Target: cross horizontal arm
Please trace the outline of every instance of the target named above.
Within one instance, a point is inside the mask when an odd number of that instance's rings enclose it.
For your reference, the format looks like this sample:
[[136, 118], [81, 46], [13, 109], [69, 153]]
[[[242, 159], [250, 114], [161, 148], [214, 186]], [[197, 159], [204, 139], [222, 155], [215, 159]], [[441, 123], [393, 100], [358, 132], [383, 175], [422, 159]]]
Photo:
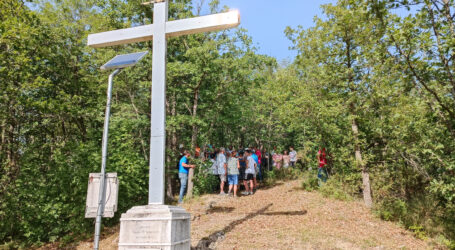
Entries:
[[[220, 30], [235, 27], [240, 24], [240, 16], [238, 11], [232, 11], [224, 13], [216, 14], [193, 18], [170, 21], [166, 23], [166, 36], [171, 37]], [[88, 46], [96, 48], [146, 41], [153, 39], [154, 28], [153, 24], [136, 27], [99, 33], [88, 35]]]
[[89, 34], [87, 44], [91, 47], [96, 48], [105, 47], [124, 44], [131, 43], [146, 41], [153, 39], [153, 24], [149, 24], [151, 25], [146, 25], [123, 29], [93, 34]]
[[223, 13], [204, 16], [186, 19], [171, 21], [166, 23], [166, 37], [174, 37], [184, 35], [214, 31], [236, 27], [240, 24], [240, 16], [238, 11], [231, 11], [229, 12]]

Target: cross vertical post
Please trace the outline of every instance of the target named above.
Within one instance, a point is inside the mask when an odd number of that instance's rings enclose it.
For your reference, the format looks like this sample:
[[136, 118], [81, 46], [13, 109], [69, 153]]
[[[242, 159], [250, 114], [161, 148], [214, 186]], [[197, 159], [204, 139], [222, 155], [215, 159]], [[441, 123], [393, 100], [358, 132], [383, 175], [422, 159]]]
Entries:
[[151, 117], [151, 132], [150, 147], [149, 170], [149, 191], [148, 204], [164, 204], [165, 170], [165, 128], [166, 110], [165, 106], [166, 90], [166, 54], [167, 49], [166, 28], [166, 23], [168, 19], [168, 1], [154, 3], [153, 19], [154, 25], [153, 48], [152, 67], [151, 108], [152, 106]]

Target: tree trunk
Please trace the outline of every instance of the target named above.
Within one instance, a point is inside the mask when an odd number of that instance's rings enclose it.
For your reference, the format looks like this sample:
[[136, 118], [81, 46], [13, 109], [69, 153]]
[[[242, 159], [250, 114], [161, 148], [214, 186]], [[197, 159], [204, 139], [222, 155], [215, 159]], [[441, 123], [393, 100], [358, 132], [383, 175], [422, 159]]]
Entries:
[[[197, 145], [197, 141], [198, 129], [197, 124], [194, 123], [197, 114], [198, 102], [199, 92], [199, 88], [196, 88], [195, 93], [194, 91], [193, 106], [192, 112], [193, 122], [192, 129], [191, 148], [195, 149]], [[192, 197], [193, 183], [192, 178], [193, 180], [194, 173], [194, 169], [190, 167], [188, 177], [188, 186], [187, 197], [190, 198]]]
[[0, 144], [0, 154], [2, 154], [3, 150], [3, 145], [7, 144], [6, 143], [6, 135], [5, 137], [6, 128], [5, 130], [6, 124], [2, 124], [1, 129]]
[[[165, 173], [166, 179], [166, 198], [170, 200], [171, 200], [175, 199], [173, 198], [172, 187], [172, 177], [171, 170], [172, 172], [171, 166], [173, 165], [172, 162], [173, 162], [172, 159], [171, 154], [172, 153], [168, 152], [166, 154], [166, 175]], [[166, 136], [166, 145], [170, 145], [171, 144], [170, 140], [171, 142], [170, 136]]]
[[[177, 150], [177, 139], [176, 132], [174, 129], [170, 129], [172, 130], [169, 130], [170, 136], [167, 136], [166, 138], [168, 144], [166, 145], [170, 145], [171, 152], [167, 154], [167, 163], [166, 168], [167, 166], [166, 177], [166, 184], [167, 186], [166, 191], [166, 195], [168, 199], [173, 200], [173, 176], [172, 169], [173, 171], [174, 162], [172, 158], [173, 152], [174, 154]], [[170, 96], [170, 102], [167, 106], [168, 112], [171, 116], [175, 116], [176, 114], [176, 105], [175, 94]], [[170, 142], [169, 140], [168, 138], [170, 138]]]
[[368, 169], [364, 167], [362, 170], [363, 191], [364, 201], [365, 205], [369, 208], [371, 208], [373, 204], [371, 193], [370, 180]]
[[370, 182], [369, 173], [367, 168], [363, 161], [362, 157], [359, 143], [358, 138], [358, 126], [356, 121], [354, 117], [352, 120], [352, 130], [354, 138], [355, 144], [355, 156], [356, 162], [360, 167], [362, 170], [363, 192], [363, 196], [365, 205], [369, 208], [371, 208], [373, 203], [372, 200]]

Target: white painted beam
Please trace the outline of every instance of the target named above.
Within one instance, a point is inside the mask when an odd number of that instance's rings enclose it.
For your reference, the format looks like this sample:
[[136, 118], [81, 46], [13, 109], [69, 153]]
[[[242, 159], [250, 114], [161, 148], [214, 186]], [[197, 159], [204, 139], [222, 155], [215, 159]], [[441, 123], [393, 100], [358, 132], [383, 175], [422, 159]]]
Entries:
[[145, 41], [152, 40], [153, 36], [154, 24], [139, 26], [131, 28], [116, 30], [93, 34], [88, 35], [88, 41], [87, 43], [89, 47], [97, 48], [118, 45], [130, 43], [133, 43]]
[[165, 150], [166, 134], [165, 130], [166, 124], [166, 63], [167, 53], [166, 24], [168, 20], [168, 1], [163, 1], [154, 4], [154, 8], [153, 19], [155, 27], [153, 41], [152, 66], [151, 111], [150, 149], [149, 166], [149, 195], [148, 204], [165, 204]]
[[[224, 13], [216, 14], [192, 18], [166, 22], [166, 37], [174, 37], [184, 35], [221, 30], [235, 27], [240, 24], [240, 15], [238, 11], [232, 11]], [[154, 24], [135, 27], [99, 33], [88, 35], [88, 46], [96, 48], [146, 41], [153, 39], [154, 28]]]
[[166, 23], [166, 37], [172, 37], [205, 32], [214, 31], [236, 27], [240, 24], [240, 16], [239, 12], [235, 10], [235, 11], [198, 17], [193, 18], [170, 21]]

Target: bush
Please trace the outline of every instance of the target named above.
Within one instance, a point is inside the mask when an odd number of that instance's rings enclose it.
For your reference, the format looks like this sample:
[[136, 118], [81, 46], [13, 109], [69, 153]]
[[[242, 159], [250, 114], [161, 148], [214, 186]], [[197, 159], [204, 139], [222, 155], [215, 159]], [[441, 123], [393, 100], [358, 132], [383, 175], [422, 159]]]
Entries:
[[317, 190], [319, 187], [318, 182], [317, 173], [313, 171], [309, 171], [304, 174], [304, 178], [302, 183], [301, 185], [303, 190], [310, 191]]
[[287, 169], [283, 169], [284, 175], [284, 179], [291, 180], [295, 180], [301, 178], [303, 175], [303, 171], [301, 169], [297, 168], [289, 168]]
[[271, 186], [275, 184], [278, 179], [277, 173], [276, 170], [272, 170], [268, 171], [264, 171], [263, 175], [264, 181], [266, 186]]
[[197, 196], [208, 193], [211, 193], [216, 190], [219, 184], [219, 178], [215, 175], [212, 174], [211, 171], [212, 162], [208, 160], [204, 162], [197, 159], [195, 163], [197, 166], [194, 171], [193, 184], [193, 195]]
[[263, 173], [265, 184], [266, 185], [273, 185], [279, 180], [293, 180], [298, 179], [302, 176], [303, 172], [300, 169], [296, 168], [289, 168], [285, 169], [283, 168], [279, 170], [274, 168], [273, 170], [268, 171], [264, 171]]
[[382, 201], [379, 205], [377, 209], [377, 213], [380, 217], [381, 219], [389, 221], [402, 221], [403, 218], [407, 215], [408, 211], [407, 207], [406, 202], [399, 199], [393, 199], [389, 198]]
[[332, 178], [328, 180], [327, 181], [327, 182], [320, 186], [319, 190], [321, 194], [325, 197], [333, 198], [334, 199], [346, 201], [351, 200], [353, 200], [353, 198], [349, 192], [350, 188], [345, 186], [342, 181], [336, 178]]
[[424, 229], [423, 226], [415, 225], [412, 226], [408, 228], [411, 230], [412, 230], [415, 236], [416, 237], [423, 240], [427, 240], [427, 238], [428, 238]]
[[449, 249], [455, 249], [455, 241], [447, 239], [446, 237], [442, 235], [438, 235], [436, 238], [436, 243], [442, 246], [444, 246]]
[[397, 221], [407, 229], [411, 230], [417, 238], [424, 239], [430, 236], [435, 237], [437, 244], [445, 246], [450, 249], [455, 249], [455, 243], [453, 235], [454, 228], [453, 226], [454, 214], [450, 207], [441, 207], [437, 199], [425, 192], [424, 194], [410, 198], [389, 196], [382, 196], [381, 199], [376, 201], [375, 212], [382, 219], [392, 221]]

